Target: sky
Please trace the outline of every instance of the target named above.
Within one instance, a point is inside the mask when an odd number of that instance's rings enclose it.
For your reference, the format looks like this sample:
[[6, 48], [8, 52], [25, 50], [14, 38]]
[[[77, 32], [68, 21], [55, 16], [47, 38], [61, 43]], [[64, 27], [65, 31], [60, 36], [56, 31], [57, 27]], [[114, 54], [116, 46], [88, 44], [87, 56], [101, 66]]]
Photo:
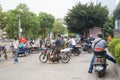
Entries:
[[72, 5], [73, 7], [76, 3], [81, 2], [83, 4], [84, 4], [91, 1], [92, 0], [0, 0], [0, 3], [2, 7], [3, 11], [7, 11], [11, 9], [15, 9], [17, 5], [21, 4], [19, 3], [24, 3], [25, 4], [29, 7], [30, 11], [31, 11], [38, 15], [38, 13], [43, 12], [47, 12], [45, 13], [52, 14], [54, 16], [56, 17], [54, 18], [64, 18], [64, 17], [68, 11], [68, 10], [72, 8]]

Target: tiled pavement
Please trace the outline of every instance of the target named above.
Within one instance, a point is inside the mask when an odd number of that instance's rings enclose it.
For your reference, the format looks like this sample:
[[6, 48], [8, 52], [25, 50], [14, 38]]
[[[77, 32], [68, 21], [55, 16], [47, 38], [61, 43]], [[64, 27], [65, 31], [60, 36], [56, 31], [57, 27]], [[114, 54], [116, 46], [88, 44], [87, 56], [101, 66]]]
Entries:
[[92, 54], [86, 53], [83, 52], [83, 53], [76, 57], [77, 56], [72, 56], [70, 62], [66, 64], [60, 63], [53, 64], [49, 64], [49, 62], [45, 63], [41, 63], [38, 58], [39, 56], [39, 54], [32, 54], [26, 57], [19, 57], [19, 63], [17, 64], [13, 64], [13, 58], [9, 59], [8, 61], [4, 61], [1, 63], [0, 64], [0, 80], [120, 80], [117, 74], [118, 74], [116, 69], [119, 69], [117, 65], [117, 67], [112, 63], [108, 61], [108, 65], [109, 64], [107, 68], [106, 74], [104, 78], [98, 78], [95, 72], [94, 72], [91, 74], [87, 73], [89, 65], [89, 62], [91, 58]]

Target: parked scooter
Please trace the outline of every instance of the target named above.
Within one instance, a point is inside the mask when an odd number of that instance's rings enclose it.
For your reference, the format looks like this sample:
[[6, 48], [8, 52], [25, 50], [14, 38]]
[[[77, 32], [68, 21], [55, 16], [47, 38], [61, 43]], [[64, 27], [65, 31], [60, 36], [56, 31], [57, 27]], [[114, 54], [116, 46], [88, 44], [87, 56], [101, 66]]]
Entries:
[[83, 51], [90, 53], [94, 52], [93, 51], [91, 47], [92, 45], [92, 39], [87, 39], [87, 38], [83, 41], [82, 45]]
[[107, 52], [101, 48], [95, 48], [94, 51], [95, 58], [94, 61], [94, 65], [93, 65], [96, 72], [97, 72], [98, 76], [99, 77], [103, 77], [105, 74], [106, 68], [107, 66], [105, 54]]
[[87, 52], [86, 51], [89, 53], [92, 53], [93, 51], [91, 47], [92, 44], [91, 43], [87, 44], [88, 43], [82, 45], [83, 51]]
[[81, 45], [77, 45], [73, 48], [72, 49], [71, 51], [74, 56], [79, 56], [82, 51], [82, 49]]
[[70, 55], [73, 54], [75, 56], [79, 56], [82, 51], [82, 46], [79, 44], [75, 45], [74, 47], [70, 44], [67, 45], [69, 46], [65, 49], [69, 50]]

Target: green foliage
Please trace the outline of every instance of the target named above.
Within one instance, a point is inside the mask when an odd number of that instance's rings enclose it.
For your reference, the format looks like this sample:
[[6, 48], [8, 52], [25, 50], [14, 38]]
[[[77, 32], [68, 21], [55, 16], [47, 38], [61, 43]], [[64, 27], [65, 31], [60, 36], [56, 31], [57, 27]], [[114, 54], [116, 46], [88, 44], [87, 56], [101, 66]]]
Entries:
[[[8, 32], [7, 37], [9, 38], [13, 38], [14, 36], [18, 36], [18, 18], [20, 19], [21, 23], [22, 32], [22, 36], [27, 37], [28, 39], [32, 39], [30, 38], [34, 39], [40, 37], [41, 35], [45, 37], [46, 37], [49, 32], [50, 34], [50, 31], [53, 27], [54, 20], [55, 20], [54, 16], [53, 16], [50, 14], [49, 14], [42, 12], [38, 15], [40, 16], [38, 16], [32, 12], [30, 10], [26, 4], [22, 4], [22, 3], [18, 5], [14, 10], [10, 10], [5, 13], [2, 12], [2, 8], [0, 5], [0, 27], [3, 29], [5, 27], [7, 34]], [[6, 20], [4, 19], [6, 15], [7, 19]]]
[[9, 38], [13, 38], [14, 36], [18, 36], [18, 17], [20, 17], [22, 31], [22, 35], [25, 37], [30, 38], [34, 38], [39, 36], [39, 29], [40, 31], [39, 26], [40, 26], [39, 23], [37, 15], [29, 11], [29, 7], [28, 9], [27, 5], [23, 4], [19, 4], [16, 8], [15, 10], [10, 10], [6, 12], [7, 19], [6, 24], [7, 22], [6, 28], [7, 34], [8, 32], [7, 37]]
[[2, 10], [1, 4], [0, 6], [0, 28], [3, 29], [5, 28], [6, 19], [6, 15], [5, 14]]
[[64, 34], [65, 30], [65, 27], [63, 26], [61, 21], [59, 20], [55, 20], [54, 25], [53, 23], [52, 33], [54, 34], [54, 38], [59, 34]]
[[120, 38], [114, 38], [107, 44], [109, 45], [108, 49], [115, 58], [116, 56], [115, 49], [116, 45], [120, 43]]
[[111, 53], [117, 60], [120, 65], [120, 38], [116, 38], [112, 39], [109, 43], [109, 45], [108, 49]]
[[81, 32], [87, 31], [87, 29], [89, 29], [95, 26], [99, 27], [103, 27], [103, 26], [106, 21], [108, 17], [108, 9], [107, 11], [106, 7], [102, 7], [101, 4], [94, 5], [93, 3], [87, 4], [81, 4], [80, 2], [71, 8], [67, 14], [67, 17], [66, 15], [65, 20], [69, 30], [72, 32], [80, 33]]
[[115, 56], [118, 60], [119, 64], [120, 62], [120, 43], [118, 43], [115, 47]]
[[16, 15], [20, 15], [21, 25], [21, 29], [22, 27], [23, 33], [22, 31], [23, 36], [35, 38], [35, 36], [39, 34], [39, 23], [37, 19], [37, 15], [32, 12], [30, 12], [30, 11], [26, 4], [20, 4], [16, 7], [15, 12], [16, 10]]
[[40, 12], [38, 17], [39, 19], [40, 24], [40, 28], [43, 28], [39, 31], [43, 33], [41, 34], [45, 37], [44, 38], [49, 34], [50, 34], [50, 30], [53, 28], [53, 24], [55, 19], [54, 16], [53, 16], [50, 14], [48, 14], [44, 12]]
[[6, 12], [7, 20], [6, 30], [8, 34], [7, 35], [8, 38], [13, 38], [13, 37], [18, 35], [18, 20], [16, 16], [16, 11], [14, 10], [8, 10], [10, 11]]
[[105, 24], [103, 25], [104, 31], [104, 35], [106, 39], [109, 35], [113, 35], [114, 33], [114, 21], [113, 17], [109, 17]]

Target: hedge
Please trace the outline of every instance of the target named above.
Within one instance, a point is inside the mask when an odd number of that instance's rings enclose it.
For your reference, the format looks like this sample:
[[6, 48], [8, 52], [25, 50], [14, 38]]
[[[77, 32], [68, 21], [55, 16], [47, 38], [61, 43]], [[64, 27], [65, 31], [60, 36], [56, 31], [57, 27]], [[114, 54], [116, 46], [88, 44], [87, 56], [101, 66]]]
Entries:
[[120, 64], [120, 38], [114, 38], [107, 44], [109, 45], [108, 49], [111, 53], [117, 60]]

